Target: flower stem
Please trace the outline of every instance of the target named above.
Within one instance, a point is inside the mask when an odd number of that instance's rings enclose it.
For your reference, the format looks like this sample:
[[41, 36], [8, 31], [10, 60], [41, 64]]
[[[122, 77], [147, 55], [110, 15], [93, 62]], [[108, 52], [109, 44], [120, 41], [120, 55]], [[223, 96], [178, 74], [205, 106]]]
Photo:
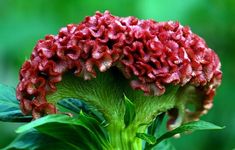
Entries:
[[107, 128], [108, 131], [110, 136], [110, 141], [111, 147], [115, 150], [141, 150], [142, 148], [142, 140], [136, 137], [136, 135], [138, 128], [133, 126], [128, 126], [130, 127], [125, 128], [123, 124], [120, 124], [120, 122], [112, 122]]
[[[108, 124], [106, 128], [110, 138], [111, 149], [118, 150], [137, 150], [142, 149], [142, 140], [136, 137], [136, 133], [143, 133], [147, 130], [147, 126], [160, 114], [170, 109], [174, 108], [177, 103], [177, 94], [179, 90], [179, 86], [168, 86], [165, 94], [161, 96], [147, 96], [141, 91], [137, 91], [132, 89], [129, 84], [128, 80], [121, 76], [116, 74], [111, 71], [108, 71], [104, 73], [99, 73], [96, 78], [88, 81], [82, 79], [71, 74], [67, 74], [63, 76], [63, 81], [57, 84], [57, 91], [51, 95], [48, 95], [47, 98], [48, 102], [56, 104], [60, 100], [67, 98], [73, 98], [77, 99], [82, 100], [89, 105], [92, 106], [102, 113], [104, 117]], [[135, 107], [136, 116], [131, 123], [127, 127], [124, 122], [125, 109], [124, 94], [129, 98]]]

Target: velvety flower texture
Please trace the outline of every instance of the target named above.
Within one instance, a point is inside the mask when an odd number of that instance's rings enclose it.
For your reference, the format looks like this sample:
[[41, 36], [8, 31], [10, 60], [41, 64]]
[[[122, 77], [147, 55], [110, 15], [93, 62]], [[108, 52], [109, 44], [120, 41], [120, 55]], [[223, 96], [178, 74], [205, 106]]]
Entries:
[[202, 94], [202, 107], [198, 110], [199, 115], [204, 113], [211, 108], [216, 87], [220, 84], [221, 80], [220, 62], [218, 57], [212, 49], [208, 48], [204, 40], [192, 32], [189, 27], [185, 27], [176, 22], [171, 21], [167, 22], [156, 22], [152, 20], [139, 20], [134, 17], [128, 17], [124, 18], [113, 16], [107, 11], [103, 14], [98, 11], [94, 16], [86, 17], [84, 21], [79, 24], [70, 24], [60, 30], [58, 35], [47, 35], [44, 40], [39, 40], [35, 47], [29, 60], [24, 63], [20, 71], [20, 82], [17, 88], [17, 97], [20, 101], [22, 111], [26, 114], [33, 114], [34, 119], [46, 114], [56, 113], [55, 106], [47, 102], [46, 95], [56, 91], [56, 84], [62, 80], [62, 75], [68, 71], [72, 71], [76, 76], [83, 77], [86, 81], [96, 77], [96, 72], [94, 68], [97, 67], [100, 72], [104, 72], [111, 67], [116, 67], [121, 70], [133, 89], [138, 89], [143, 91], [147, 94], [151, 94], [159, 96], [165, 93], [165, 86], [170, 84], [182, 86], [189, 85], [195, 86]]

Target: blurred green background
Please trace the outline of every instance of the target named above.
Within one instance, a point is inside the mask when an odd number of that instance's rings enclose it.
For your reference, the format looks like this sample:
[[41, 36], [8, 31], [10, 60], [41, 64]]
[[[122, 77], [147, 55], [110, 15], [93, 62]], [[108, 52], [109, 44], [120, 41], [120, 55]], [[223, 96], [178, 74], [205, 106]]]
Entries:
[[[70, 23], [79, 23], [86, 15], [93, 15], [95, 11], [99, 11], [110, 10], [112, 14], [120, 16], [135, 16], [142, 19], [153, 19], [157, 21], [178, 20], [181, 24], [190, 26], [192, 31], [204, 38], [209, 46], [217, 52], [222, 62], [223, 78], [223, 82], [216, 95], [213, 109], [207, 115], [202, 117], [203, 120], [210, 121], [222, 126], [226, 125], [226, 129], [219, 131], [196, 132], [178, 139], [171, 139], [177, 150], [206, 150], [210, 149], [217, 150], [230, 150], [235, 148], [235, 91], [234, 93], [235, 78], [235, 0], [153, 0], [62, 0], [0, 0], [0, 83], [10, 85], [16, 87], [18, 80], [18, 70], [25, 59], [29, 58], [31, 52], [37, 40], [41, 39], [47, 34], [56, 34], [60, 28]], [[20, 124], [4, 123], [0, 122], [0, 148], [9, 143], [16, 135], [13, 130]]]

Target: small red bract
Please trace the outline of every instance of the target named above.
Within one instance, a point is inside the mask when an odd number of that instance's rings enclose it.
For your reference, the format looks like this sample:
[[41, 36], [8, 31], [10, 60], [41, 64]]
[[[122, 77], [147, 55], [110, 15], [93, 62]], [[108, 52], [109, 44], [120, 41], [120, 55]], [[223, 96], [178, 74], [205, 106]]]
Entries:
[[156, 22], [152, 20], [139, 20], [134, 17], [128, 17], [124, 18], [113, 16], [107, 11], [103, 14], [98, 11], [94, 16], [88, 17], [80, 24], [70, 24], [60, 30], [58, 35], [47, 35], [44, 40], [39, 40], [35, 47], [29, 60], [24, 63], [20, 71], [20, 82], [17, 88], [17, 97], [20, 101], [22, 111], [26, 114], [33, 114], [34, 119], [46, 114], [56, 113], [56, 107], [47, 102], [46, 95], [56, 91], [56, 84], [62, 80], [62, 76], [65, 72], [73, 70], [75, 75], [83, 77], [86, 81], [96, 77], [95, 66], [99, 71], [104, 72], [111, 67], [115, 67], [119, 68], [127, 79], [130, 79], [130, 85], [135, 89], [139, 89], [148, 94], [159, 96], [165, 93], [165, 86], [170, 84], [182, 86], [186, 85], [194, 85], [203, 95], [203, 105], [200, 111], [202, 114], [211, 108], [216, 87], [220, 84], [222, 74], [220, 70], [220, 62], [218, 57], [214, 51], [208, 48], [204, 40], [192, 32], [189, 27], [185, 27], [176, 22]]

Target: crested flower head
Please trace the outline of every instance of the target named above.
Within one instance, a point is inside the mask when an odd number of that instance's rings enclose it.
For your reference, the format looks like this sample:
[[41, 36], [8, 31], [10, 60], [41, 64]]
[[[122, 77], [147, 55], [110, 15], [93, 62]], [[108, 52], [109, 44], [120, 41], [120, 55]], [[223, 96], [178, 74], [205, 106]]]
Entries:
[[[190, 85], [195, 88], [201, 95], [200, 99], [197, 99], [199, 105], [196, 109], [196, 113], [190, 114], [194, 119], [197, 118], [211, 108], [215, 90], [221, 82], [220, 62], [218, 57], [212, 49], [208, 48], [204, 40], [200, 37], [192, 32], [189, 27], [182, 26], [177, 22], [170, 21], [168, 22], [156, 22], [152, 20], [140, 20], [134, 17], [128, 17], [124, 18], [111, 15], [107, 10], [104, 14], [97, 12], [94, 16], [86, 17], [84, 21], [79, 24], [70, 24], [60, 30], [57, 35], [47, 35], [44, 40], [39, 40], [36, 45], [29, 60], [24, 63], [20, 71], [20, 81], [17, 88], [17, 97], [20, 101], [22, 111], [26, 114], [33, 114], [34, 118], [47, 114], [56, 113], [57, 110], [55, 106], [47, 101], [46, 95], [56, 92], [56, 84], [64, 79], [62, 77], [65, 72], [72, 72], [75, 76], [84, 78], [84, 80], [91, 80], [96, 77], [97, 71], [104, 72], [113, 67], [118, 68], [123, 74], [133, 89], [142, 90], [146, 95], [163, 96], [168, 85], [173, 85], [182, 87]], [[173, 110], [168, 113], [174, 118]]]

